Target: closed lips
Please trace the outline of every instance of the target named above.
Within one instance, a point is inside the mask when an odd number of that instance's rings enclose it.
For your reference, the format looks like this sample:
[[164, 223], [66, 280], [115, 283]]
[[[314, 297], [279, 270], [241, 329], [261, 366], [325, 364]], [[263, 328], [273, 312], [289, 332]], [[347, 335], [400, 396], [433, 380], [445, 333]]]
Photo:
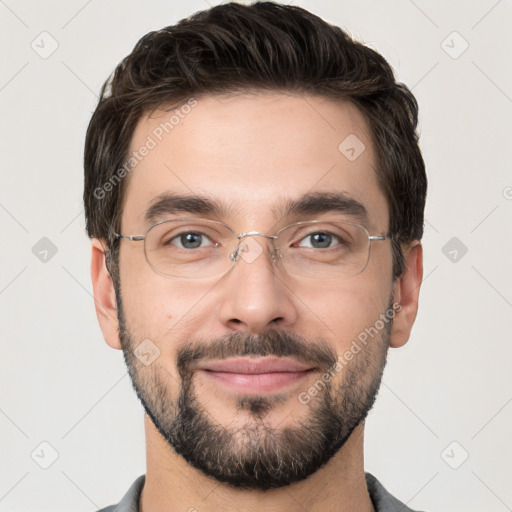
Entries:
[[260, 374], [286, 372], [301, 372], [313, 369], [313, 367], [301, 364], [292, 360], [280, 358], [266, 358], [244, 358], [216, 361], [200, 365], [199, 369], [216, 372], [220, 372], [244, 374]]

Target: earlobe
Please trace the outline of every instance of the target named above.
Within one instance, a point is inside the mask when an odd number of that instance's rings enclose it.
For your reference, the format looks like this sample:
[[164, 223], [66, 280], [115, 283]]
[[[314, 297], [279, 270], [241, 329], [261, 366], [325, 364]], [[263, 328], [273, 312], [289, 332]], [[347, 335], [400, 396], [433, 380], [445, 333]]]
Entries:
[[112, 279], [108, 272], [105, 260], [106, 254], [106, 250], [101, 240], [94, 238], [92, 242], [91, 269], [91, 274], [96, 313], [105, 340], [110, 347], [117, 349], [121, 349], [118, 326], [117, 305], [115, 291]]
[[394, 315], [393, 324], [390, 336], [390, 347], [397, 348], [403, 346], [409, 339], [412, 328], [417, 314], [419, 293], [423, 275], [423, 259], [422, 246], [419, 241], [413, 241], [404, 251], [405, 269], [403, 275], [397, 279], [394, 285], [394, 302], [401, 304], [401, 309]]

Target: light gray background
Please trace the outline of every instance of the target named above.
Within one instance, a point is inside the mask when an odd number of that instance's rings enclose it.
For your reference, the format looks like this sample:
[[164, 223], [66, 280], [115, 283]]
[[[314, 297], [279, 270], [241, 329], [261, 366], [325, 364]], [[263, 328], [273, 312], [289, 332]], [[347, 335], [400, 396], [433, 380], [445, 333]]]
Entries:
[[[512, 393], [512, 274], [510, 269], [512, 204], [511, 142], [512, 94], [512, 2], [506, 1], [302, 1], [293, 2], [341, 26], [385, 55], [401, 80], [413, 89], [421, 108], [421, 143], [430, 179], [424, 242], [425, 278], [420, 296], [420, 312], [410, 341], [403, 349], [391, 350], [379, 398], [366, 423], [365, 467], [411, 507], [435, 511], [512, 511], [511, 461]], [[2, 231], [0, 294], [2, 348], [0, 362], [0, 511], [89, 511], [118, 501], [135, 478], [146, 471], [142, 408], [131, 388], [121, 353], [106, 346], [95, 316], [89, 270], [90, 243], [85, 234], [82, 203], [84, 134], [102, 82], [142, 35], [219, 2], [200, 0], [185, 3], [174, 1], [30, 1], [0, 0], [1, 66], [0, 70], [1, 146], [0, 218]], [[45, 236], [57, 247], [57, 253], [43, 262], [31, 250]], [[55, 52], [44, 60], [31, 46], [48, 52], [52, 44], [45, 31], [59, 44]], [[59, 455], [47, 470], [39, 467], [52, 461], [52, 448], [40, 444], [47, 441]]]

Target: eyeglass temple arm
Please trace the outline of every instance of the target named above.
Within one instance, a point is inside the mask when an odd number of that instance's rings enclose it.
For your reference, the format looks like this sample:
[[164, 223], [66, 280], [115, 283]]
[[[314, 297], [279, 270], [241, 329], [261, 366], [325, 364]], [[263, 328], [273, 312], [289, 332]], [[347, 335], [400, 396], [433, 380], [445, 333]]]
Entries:
[[117, 240], [122, 238], [127, 239], [133, 241], [140, 241], [144, 240], [145, 236], [143, 235], [123, 235], [113, 232], [114, 238]]
[[369, 240], [372, 241], [380, 241], [393, 239], [391, 235], [384, 235], [380, 236], [376, 235], [369, 235]]

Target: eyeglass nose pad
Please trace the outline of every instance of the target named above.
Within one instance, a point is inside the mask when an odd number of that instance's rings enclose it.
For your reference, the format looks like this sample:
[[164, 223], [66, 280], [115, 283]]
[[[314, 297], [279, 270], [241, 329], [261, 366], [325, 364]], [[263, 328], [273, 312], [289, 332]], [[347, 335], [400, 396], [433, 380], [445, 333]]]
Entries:
[[233, 252], [229, 254], [229, 259], [236, 262], [238, 258], [239, 247], [237, 247]]
[[[253, 263], [264, 251], [264, 249], [260, 243], [250, 234], [246, 234], [240, 238], [237, 248], [229, 255], [229, 259], [236, 262], [241, 258], [247, 263]], [[277, 262], [276, 251], [273, 245], [273, 249], [270, 253], [273, 262]], [[253, 234], [259, 234], [258, 232]]]

